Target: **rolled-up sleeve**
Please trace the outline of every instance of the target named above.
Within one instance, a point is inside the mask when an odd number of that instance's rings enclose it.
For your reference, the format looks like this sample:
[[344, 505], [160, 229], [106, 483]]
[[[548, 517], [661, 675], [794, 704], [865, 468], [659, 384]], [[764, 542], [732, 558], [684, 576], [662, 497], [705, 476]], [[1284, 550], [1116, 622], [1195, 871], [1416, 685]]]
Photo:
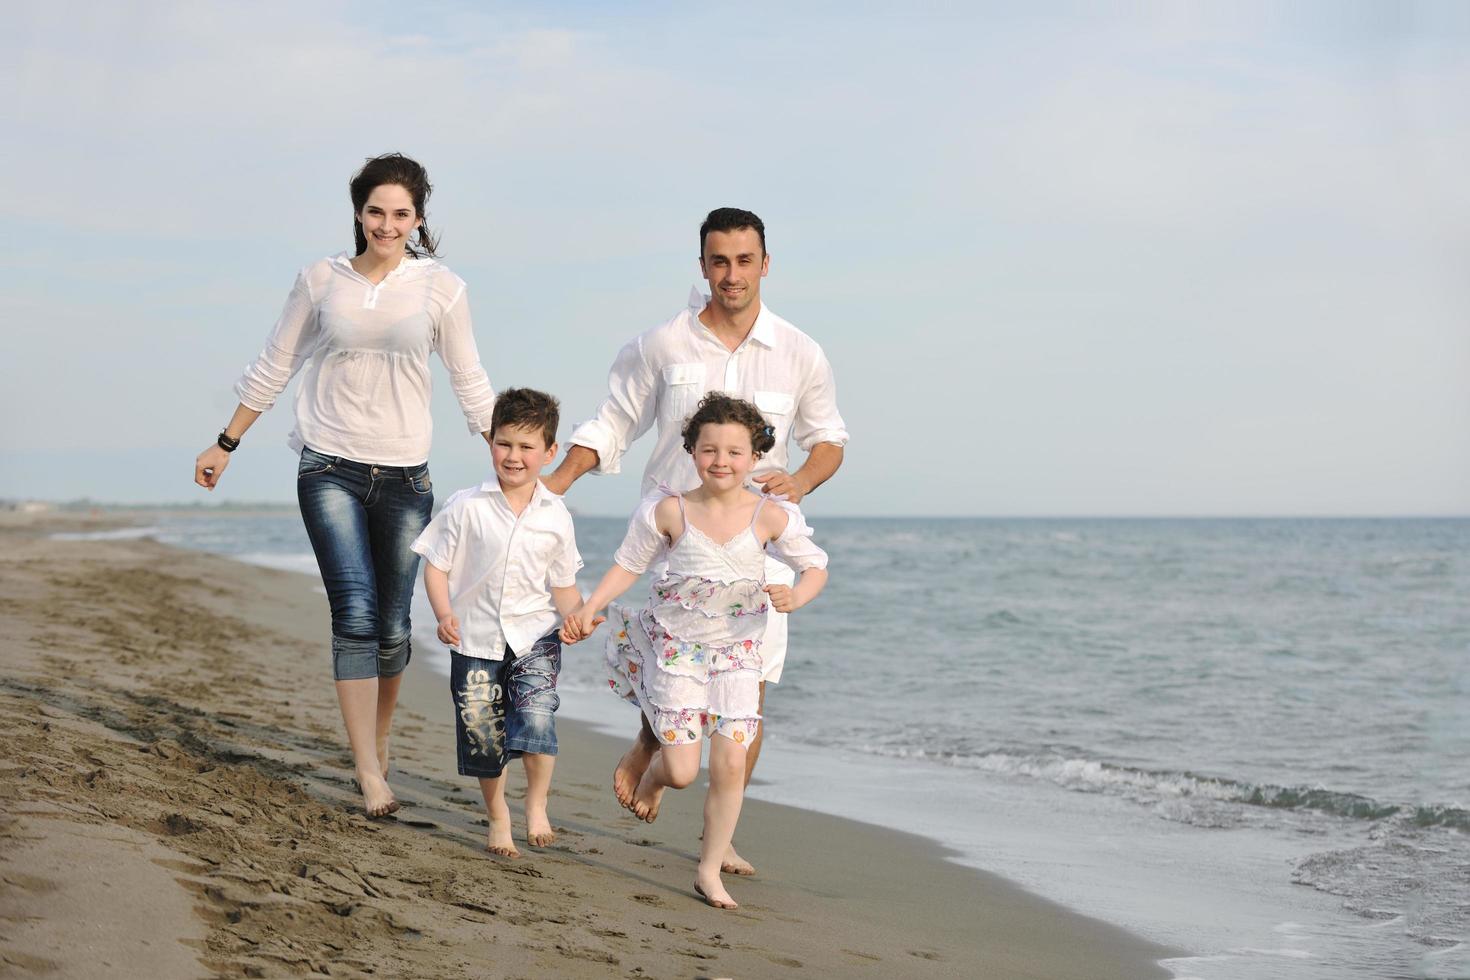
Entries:
[[837, 407], [835, 378], [829, 362], [821, 351], [817, 349], [812, 363], [807, 372], [807, 380], [796, 407], [792, 427], [792, 436], [803, 451], [809, 452], [817, 443], [829, 443], [844, 447], [849, 440], [849, 434]]
[[257, 412], [267, 412], [308, 359], [317, 340], [318, 326], [315, 305], [304, 271], [298, 275], [278, 320], [273, 328], [261, 353], [245, 370], [234, 388], [240, 403]]
[[462, 282], [458, 282], [456, 292], [446, 308], [436, 333], [435, 349], [449, 373], [451, 385], [472, 434], [489, 431], [496, 395], [482, 366], [473, 333], [466, 288]]
[[643, 350], [642, 337], [637, 337], [621, 349], [609, 373], [609, 394], [599, 407], [593, 418], [577, 426], [570, 438], [571, 443], [597, 452], [599, 463], [594, 472], [611, 475], [619, 473], [621, 459], [628, 447], [648, 430], [656, 417], [658, 392], [656, 375], [647, 362]]

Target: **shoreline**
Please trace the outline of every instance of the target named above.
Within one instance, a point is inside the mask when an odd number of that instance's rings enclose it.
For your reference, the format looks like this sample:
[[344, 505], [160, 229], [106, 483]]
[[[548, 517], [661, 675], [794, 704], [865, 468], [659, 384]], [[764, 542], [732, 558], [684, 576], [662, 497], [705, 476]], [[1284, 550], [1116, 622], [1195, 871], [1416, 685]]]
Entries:
[[[1156, 961], [1172, 952], [1048, 902], [997, 876], [959, 865], [929, 839], [763, 801], [747, 802], [739, 835], [762, 875], [729, 883], [742, 909], [724, 914], [700, 904], [690, 890], [702, 792], [671, 794], [656, 825], [644, 825], [619, 808], [606, 785], [622, 744], [565, 718], [551, 811], [558, 844], [511, 862], [485, 854], [477, 788], [453, 772], [452, 715], [443, 680], [419, 657], [405, 678], [395, 744], [394, 787], [407, 805], [395, 820], [369, 822], [358, 813], [332, 690], [323, 679], [327, 614], [314, 579], [136, 539], [52, 543], [41, 536], [59, 528], [40, 521], [27, 529], [5, 528], [3, 697], [12, 704], [9, 734], [30, 766], [5, 771], [3, 787], [14, 806], [1, 835], [7, 872], [6, 904], [44, 910], [5, 941], [6, 958], [40, 957], [45, 930], [75, 926], [54, 897], [75, 890], [53, 872], [61, 854], [133, 854], [130, 867], [111, 873], [137, 886], [164, 867], [194, 904], [192, 912], [162, 911], [131, 941], [184, 949], [215, 974], [307, 972], [314, 962], [339, 974], [375, 967], [390, 973], [552, 972], [564, 976], [748, 975], [1141, 977], [1169, 975]], [[116, 971], [130, 943], [63, 945], [71, 971], [105, 954]], [[122, 921], [123, 908], [102, 901], [91, 916], [102, 926]], [[515, 772], [510, 793], [516, 815], [523, 779]], [[37, 880], [34, 894], [12, 883]]]

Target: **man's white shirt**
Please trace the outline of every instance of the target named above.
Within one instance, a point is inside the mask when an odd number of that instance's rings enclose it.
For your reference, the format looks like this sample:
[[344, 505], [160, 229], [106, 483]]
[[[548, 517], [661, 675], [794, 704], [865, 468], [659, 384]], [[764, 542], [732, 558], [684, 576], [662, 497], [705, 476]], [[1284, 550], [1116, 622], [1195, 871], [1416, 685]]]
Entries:
[[661, 483], [685, 492], [699, 485], [691, 456], [683, 449], [682, 426], [705, 393], [718, 390], [753, 402], [775, 429], [775, 447], [756, 464], [755, 475], [774, 469], [788, 470], [788, 438], [807, 451], [820, 442], [844, 446], [850, 437], [837, 408], [833, 371], [819, 344], [763, 305], [746, 340], [733, 352], [697, 319], [708, 298], [696, 288], [686, 309], [667, 322], [636, 337], [621, 349], [609, 373], [609, 394], [592, 419], [577, 426], [569, 441], [598, 452], [597, 473], [616, 474], [628, 447], [656, 424], [656, 442], [644, 473], [639, 497], [646, 496]]

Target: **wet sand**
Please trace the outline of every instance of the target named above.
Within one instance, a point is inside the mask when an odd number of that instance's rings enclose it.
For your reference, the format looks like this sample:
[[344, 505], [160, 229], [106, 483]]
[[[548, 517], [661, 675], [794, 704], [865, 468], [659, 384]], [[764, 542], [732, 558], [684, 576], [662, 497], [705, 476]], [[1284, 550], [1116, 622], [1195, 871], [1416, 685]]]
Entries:
[[941, 849], [917, 837], [760, 801], [747, 801], [737, 840], [761, 874], [729, 880], [739, 911], [706, 908], [691, 892], [703, 788], [668, 794], [658, 822], [645, 825], [616, 805], [609, 778], [624, 745], [564, 719], [550, 812], [559, 840], [542, 851], [526, 847], [519, 804], [524, 777], [513, 769], [510, 794], [522, 858], [488, 855], [479, 790], [454, 772], [453, 727], [446, 680], [418, 663], [407, 672], [394, 740], [392, 783], [404, 807], [394, 819], [371, 821], [362, 816], [330, 678], [327, 605], [315, 578], [243, 565], [142, 540], [57, 542], [43, 536], [61, 521], [42, 518], [0, 522], [0, 886], [0, 961], [12, 976], [234, 976], [333, 975], [555, 977], [865, 977], [1116, 978], [1167, 977], [1154, 961], [1172, 952], [1033, 896], [1006, 881], [947, 862]]

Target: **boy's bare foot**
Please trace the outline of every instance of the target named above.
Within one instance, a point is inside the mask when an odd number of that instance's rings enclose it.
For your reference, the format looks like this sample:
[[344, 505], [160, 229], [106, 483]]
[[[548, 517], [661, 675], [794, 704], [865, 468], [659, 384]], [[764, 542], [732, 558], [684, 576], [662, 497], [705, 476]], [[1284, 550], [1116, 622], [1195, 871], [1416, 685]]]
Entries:
[[551, 826], [544, 807], [537, 809], [528, 803], [526, 811], [527, 829], [527, 842], [530, 847], [545, 847], [554, 843], [556, 839], [556, 834]]
[[727, 849], [722, 859], [721, 870], [724, 873], [734, 874], [744, 876], [753, 876], [756, 872], [754, 867], [737, 853], [732, 843]]
[[665, 786], [655, 783], [649, 778], [649, 774], [646, 772], [639, 782], [629, 807], [635, 815], [646, 822], [651, 823], [656, 820]]
[[357, 771], [356, 782], [363, 795], [364, 808], [367, 815], [373, 818], [382, 817], [397, 811], [401, 807], [385, 780], [380, 774]]
[[514, 858], [520, 857], [520, 853], [514, 843], [511, 831], [511, 824], [507, 813], [507, 818], [502, 821], [498, 821], [491, 817], [487, 841], [486, 850], [494, 854]]
[[698, 877], [694, 885], [694, 890], [712, 907], [725, 910], [738, 909], [738, 905], [724, 888], [716, 874], [711, 881], [705, 881], [703, 876]]
[[640, 733], [633, 744], [624, 754], [615, 767], [613, 783], [616, 797], [623, 808], [634, 810], [634, 798], [643, 776], [657, 754], [658, 748], [649, 748]]

